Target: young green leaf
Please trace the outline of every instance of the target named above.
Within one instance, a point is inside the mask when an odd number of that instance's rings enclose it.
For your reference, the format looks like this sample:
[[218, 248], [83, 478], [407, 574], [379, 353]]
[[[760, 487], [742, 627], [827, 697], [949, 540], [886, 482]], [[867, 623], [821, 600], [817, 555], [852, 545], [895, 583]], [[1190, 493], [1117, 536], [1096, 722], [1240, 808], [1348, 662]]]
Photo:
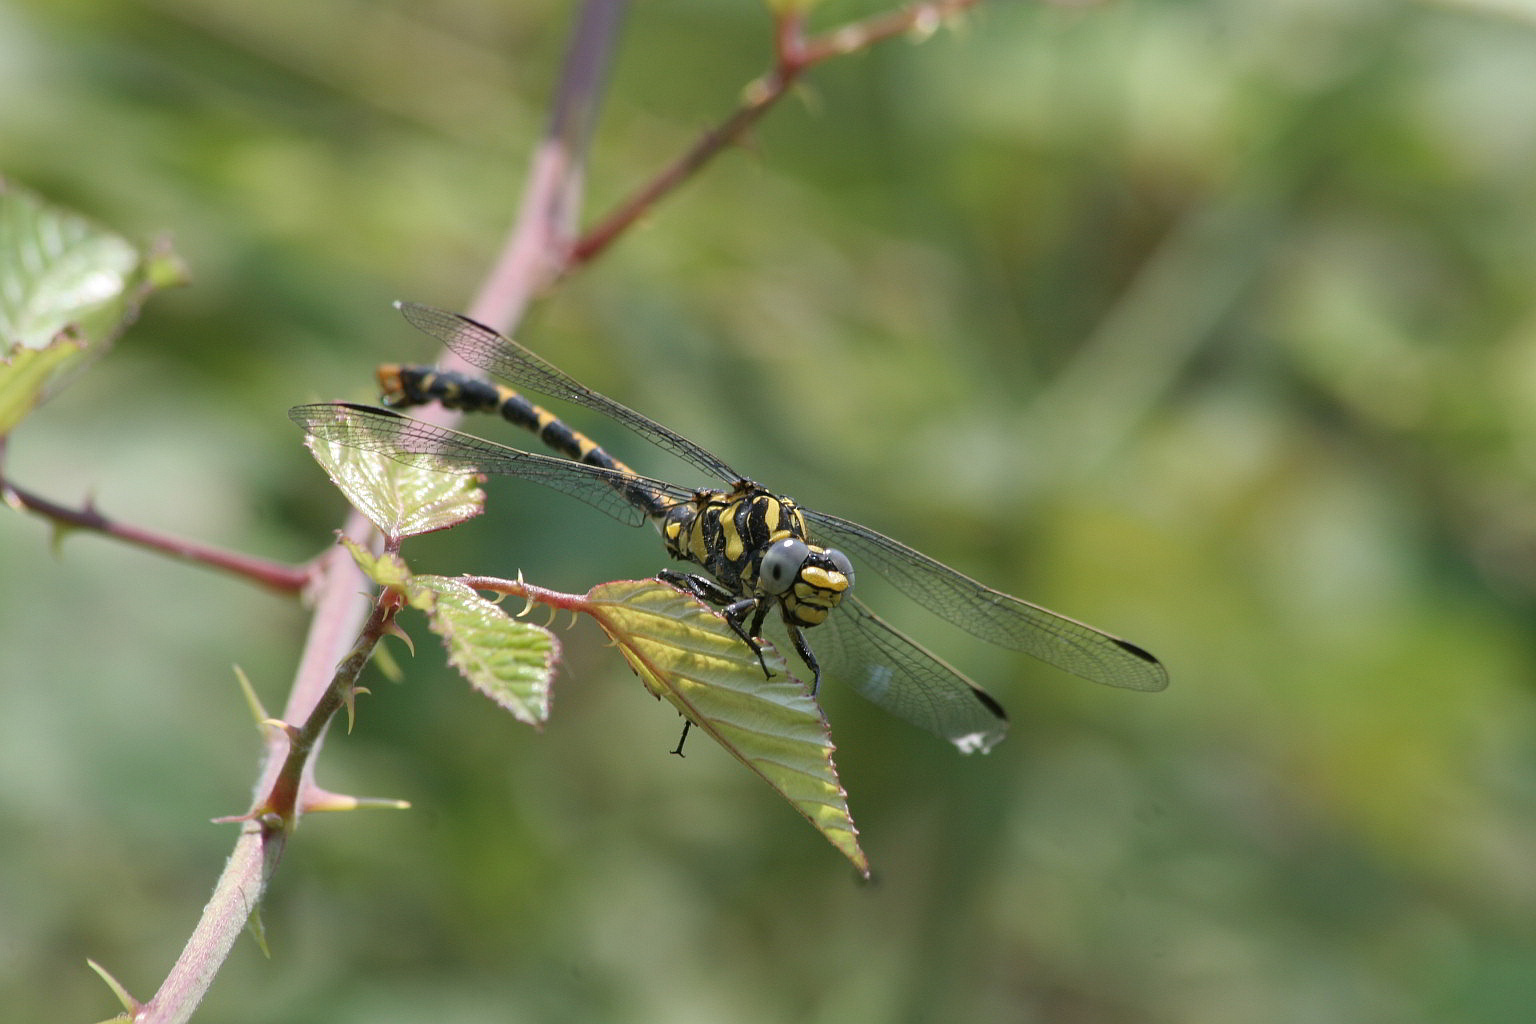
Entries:
[[769, 646], [762, 655], [773, 675], [767, 679], [758, 656], [713, 609], [659, 580], [604, 583], [589, 592], [584, 610], [593, 615], [652, 693], [671, 702], [698, 730], [703, 731], [775, 789], [865, 875], [869, 869], [837, 775], [826, 718], [802, 682], [788, 675], [785, 658]]
[[60, 387], [68, 376], [102, 353], [135, 316], [148, 293], [184, 280], [185, 274], [175, 256], [162, 247], [143, 250], [77, 214], [48, 204], [35, 194], [0, 178], [0, 437], [9, 432], [22, 417]]
[[404, 591], [408, 588], [412, 578], [409, 567], [397, 551], [374, 552], [368, 547], [344, 535], [339, 538], [339, 543], [348, 551], [359, 568], [373, 583], [382, 588], [393, 588]]
[[9, 354], [0, 351], [0, 437], [5, 436], [34, 408], [44, 400], [58, 381], [80, 362], [86, 346], [71, 330], [63, 330], [42, 348], [31, 348], [21, 345], [10, 347]]
[[[317, 462], [353, 505], [393, 541], [445, 529], [478, 515], [483, 511], [484, 494], [476, 485], [477, 477], [472, 474], [454, 474], [412, 467], [377, 453], [360, 450], [310, 436], [306, 442]], [[347, 414], [339, 407], [336, 415]]]
[[412, 605], [426, 609], [432, 630], [444, 641], [450, 663], [477, 689], [525, 723], [539, 728], [549, 717], [551, 685], [560, 651], [558, 639], [547, 629], [509, 616], [498, 604], [484, 598], [463, 582], [438, 576], [415, 576], [407, 588]]

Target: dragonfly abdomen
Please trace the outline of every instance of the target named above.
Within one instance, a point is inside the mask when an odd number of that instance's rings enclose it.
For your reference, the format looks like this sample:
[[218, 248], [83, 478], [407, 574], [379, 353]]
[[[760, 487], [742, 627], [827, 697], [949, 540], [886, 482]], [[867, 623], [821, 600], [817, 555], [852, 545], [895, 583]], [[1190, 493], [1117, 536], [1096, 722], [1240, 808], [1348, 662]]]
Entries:
[[514, 389], [463, 374], [426, 367], [389, 364], [378, 367], [377, 376], [384, 403], [391, 407], [409, 407], [434, 402], [457, 411], [495, 414], [538, 437], [549, 448], [578, 462], [623, 474], [633, 480], [618, 488], [627, 501], [654, 517], [663, 516], [671, 504], [639, 483], [637, 475], [627, 464], [609, 454], [605, 449]]
[[441, 470], [500, 473], [545, 484], [636, 526], [647, 517], [660, 528], [669, 554], [703, 569], [701, 574], [663, 571], [662, 578], [719, 609], [736, 633], [758, 652], [766, 617], [777, 608], [793, 649], [812, 674], [811, 692], [815, 694], [822, 670], [803, 632], [825, 624], [834, 654], [831, 670], [879, 706], [951, 741], [964, 752], [987, 750], [1001, 738], [1007, 722], [1000, 706], [967, 678], [853, 598], [854, 566], [843, 547], [930, 611], [990, 642], [1028, 654], [1090, 680], [1135, 690], [1161, 690], [1168, 682], [1166, 670], [1151, 654], [1127, 641], [992, 588], [863, 525], [800, 506], [743, 478], [718, 457], [655, 421], [586, 387], [511, 339], [464, 316], [404, 302], [398, 306], [412, 324], [447, 345], [462, 360], [517, 388], [564, 400], [605, 415], [726, 486], [696, 490], [641, 476], [516, 391], [463, 375], [416, 367], [385, 366], [379, 376], [390, 405], [414, 405], [434, 401], [459, 410], [493, 412], [533, 434], [565, 459], [537, 455], [386, 412], [342, 404], [295, 407], [289, 415], [314, 436]]

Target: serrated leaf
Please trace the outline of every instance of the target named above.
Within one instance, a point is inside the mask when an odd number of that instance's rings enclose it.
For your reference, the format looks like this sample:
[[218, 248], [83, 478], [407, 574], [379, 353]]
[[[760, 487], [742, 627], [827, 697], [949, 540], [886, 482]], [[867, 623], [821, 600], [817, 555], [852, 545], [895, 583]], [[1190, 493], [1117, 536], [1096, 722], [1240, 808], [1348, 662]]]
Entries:
[[837, 775], [827, 721], [803, 682], [788, 675], [784, 658], [770, 646], [763, 653], [773, 676], [767, 679], [758, 657], [717, 613], [696, 599], [658, 580], [608, 582], [590, 591], [586, 609], [610, 636], [651, 692], [670, 701], [697, 729], [703, 731], [775, 789], [865, 875], [869, 869]]
[[11, 349], [9, 357], [0, 358], [0, 437], [5, 436], [34, 408], [46, 398], [54, 384], [78, 364], [85, 349], [84, 343], [71, 331], [62, 331], [42, 349], [17, 346]]
[[425, 598], [431, 628], [444, 642], [450, 663], [477, 689], [525, 723], [539, 728], [549, 718], [553, 677], [560, 650], [558, 639], [547, 629], [509, 616], [498, 604], [483, 597], [463, 582], [438, 576], [416, 576], [408, 588], [411, 603], [418, 606], [418, 597]]
[[61, 386], [69, 375], [96, 359], [135, 316], [150, 292], [185, 279], [179, 261], [164, 246], [143, 251], [119, 236], [70, 211], [49, 204], [35, 194], [0, 178], [0, 437], [9, 432], [21, 418]]
[[343, 534], [339, 539], [339, 543], [346, 548], [359, 568], [372, 582], [381, 587], [405, 588], [411, 579], [411, 574], [408, 566], [398, 553], [388, 551], [377, 554]]
[[[395, 543], [407, 537], [443, 530], [483, 513], [484, 494], [477, 485], [478, 475], [430, 471], [405, 464], [377, 453], [359, 450], [310, 436], [306, 442], [318, 463], [353, 506]], [[337, 407], [337, 416], [347, 415], [345, 409]]]

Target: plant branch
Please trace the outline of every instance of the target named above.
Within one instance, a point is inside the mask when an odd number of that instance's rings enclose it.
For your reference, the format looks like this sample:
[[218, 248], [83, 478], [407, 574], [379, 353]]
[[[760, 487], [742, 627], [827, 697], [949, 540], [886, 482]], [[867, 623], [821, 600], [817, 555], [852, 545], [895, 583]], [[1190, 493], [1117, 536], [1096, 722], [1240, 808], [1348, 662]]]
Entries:
[[[505, 245], [470, 307], [470, 314], [500, 330], [511, 331], [534, 296], [563, 276], [597, 258], [637, 220], [723, 150], [739, 141], [808, 69], [829, 58], [856, 52], [899, 34], [936, 27], [944, 18], [974, 5], [980, 0], [931, 0], [808, 38], [799, 13], [780, 14], [776, 23], [774, 69], [748, 87], [742, 106], [581, 238], [571, 241], [578, 218], [584, 160], [628, 0], [586, 0], [581, 8], [553, 103], [548, 129], [532, 159], [520, 208]], [[271, 729], [250, 812], [216, 889], [178, 960], [149, 1004], [131, 1007], [135, 1021], [178, 1024], [189, 1019], [260, 900], [302, 812], [338, 804], [312, 781], [315, 761], [331, 720], [356, 695], [358, 676], [381, 636], [392, 628], [398, 599], [386, 592], [368, 608], [358, 597], [369, 585], [347, 551], [336, 547], [314, 562], [315, 609], [280, 729]], [[259, 578], [238, 556], [221, 555], [108, 522], [90, 509], [79, 511], [51, 507], [53, 518], [66, 525], [95, 529], [205, 564]], [[357, 543], [377, 545], [380, 538], [353, 512], [343, 533]], [[286, 569], [272, 574], [273, 584], [295, 590], [312, 576], [306, 571]], [[426, 409], [422, 418], [444, 417], [440, 409]], [[23, 505], [40, 500], [26, 495]]]
[[[337, 804], [313, 782], [314, 760], [336, 710], [350, 705], [358, 676], [381, 635], [392, 626], [397, 598], [382, 593], [366, 623], [358, 596], [369, 585], [348, 553], [338, 546], [317, 560], [315, 610], [282, 721], [302, 725], [270, 730], [255, 797], [227, 866], [182, 954], [149, 1004], [133, 1008], [136, 1021], [177, 1024], [188, 1019], [206, 992], [244, 924], [252, 914], [303, 811]], [[510, 331], [534, 294], [545, 285], [575, 215], [581, 166], [627, 0], [587, 0], [581, 11], [554, 102], [549, 129], [533, 159], [521, 207], [502, 252], [471, 306], [473, 316]], [[356, 542], [377, 546], [379, 537], [358, 514], [351, 514], [343, 533]], [[348, 653], [345, 641], [356, 636]]]
[[330, 723], [338, 710], [346, 708], [351, 716], [356, 695], [362, 691], [357, 682], [379, 640], [392, 630], [396, 614], [404, 605], [403, 599], [397, 591], [383, 590], [377, 596], [371, 613], [351, 651], [339, 664], [328, 686], [301, 726], [288, 726], [283, 732], [287, 739], [287, 751], [266, 794], [249, 814], [255, 818], [274, 814], [283, 822], [286, 831], [294, 831], [303, 812], [312, 806], [309, 790], [314, 789], [310, 764]]
[[250, 820], [244, 827], [197, 925], [177, 961], [150, 1002], [129, 1007], [133, 1024], [181, 1024], [189, 1020], [242, 931], [257, 911], [267, 883], [285, 847], [287, 832], [272, 821]]
[[781, 12], [776, 18], [774, 67], [744, 88], [742, 104], [715, 127], [704, 132], [687, 151], [634, 192], [568, 248], [561, 273], [566, 273], [596, 259], [650, 210], [722, 152], [742, 140], [753, 126], [784, 97], [805, 72], [826, 60], [855, 53], [908, 32], [933, 32], [947, 19], [977, 4], [981, 0], [928, 0], [807, 37], [802, 10]]
[[396, 591], [381, 591], [370, 616], [348, 656], [338, 666], [330, 682], [302, 725], [271, 730], [277, 738], [269, 750], [286, 746], [286, 757], [267, 759], [278, 767], [266, 792], [246, 814], [233, 819], [244, 823], [235, 847], [194, 932], [156, 994], [148, 1003], [132, 1007], [135, 1024], [180, 1024], [190, 1019], [238, 936], [257, 909], [288, 840], [306, 809], [336, 803], [336, 798], [316, 788], [312, 780], [313, 757], [336, 711], [350, 707], [359, 689], [357, 681], [379, 639], [389, 631], [402, 602]]
[[203, 567], [233, 574], [277, 591], [289, 594], [297, 593], [313, 579], [311, 567], [292, 566], [198, 543], [139, 527], [103, 516], [89, 499], [81, 508], [66, 507], [19, 487], [0, 476], [0, 500], [18, 510], [29, 512], [52, 521], [60, 533], [70, 530], [84, 530], [97, 533]]
[[507, 333], [519, 322], [529, 301], [564, 272], [563, 259], [578, 219], [584, 162], [629, 0], [590, 0], [582, 6], [554, 99], [547, 129], [532, 159], [528, 181], [515, 222], [502, 251], [469, 309], [470, 316]]

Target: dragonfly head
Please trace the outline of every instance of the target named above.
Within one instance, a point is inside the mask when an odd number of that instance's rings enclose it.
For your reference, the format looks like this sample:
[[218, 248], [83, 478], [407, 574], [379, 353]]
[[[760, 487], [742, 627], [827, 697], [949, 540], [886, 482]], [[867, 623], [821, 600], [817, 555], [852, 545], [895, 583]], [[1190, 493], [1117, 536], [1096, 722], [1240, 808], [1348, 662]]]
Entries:
[[769, 545], [762, 557], [757, 576], [759, 591], [779, 599], [789, 624], [803, 627], [821, 624], [854, 585], [854, 570], [848, 557], [839, 550], [816, 545], [796, 537], [786, 537]]

